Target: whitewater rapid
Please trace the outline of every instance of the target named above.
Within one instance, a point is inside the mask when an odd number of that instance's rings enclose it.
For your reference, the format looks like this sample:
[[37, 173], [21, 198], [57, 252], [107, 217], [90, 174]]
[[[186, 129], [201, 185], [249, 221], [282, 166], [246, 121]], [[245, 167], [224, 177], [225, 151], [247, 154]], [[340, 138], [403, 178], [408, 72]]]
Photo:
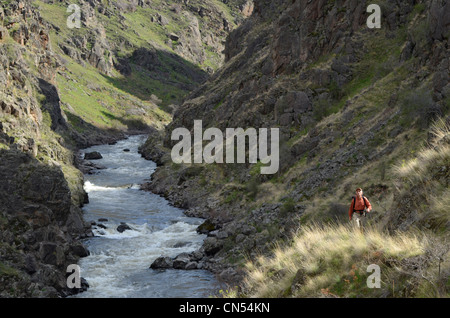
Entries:
[[[178, 270], [174, 269], [160, 270], [149, 269], [150, 264], [161, 255], [173, 257], [184, 252], [192, 252], [201, 246], [206, 236], [198, 234], [195, 230], [204, 220], [185, 216], [182, 210], [171, 206], [166, 199], [154, 194], [140, 190], [140, 184], [147, 182], [156, 168], [156, 164], [141, 157], [138, 153], [138, 148], [145, 140], [146, 136], [132, 136], [113, 145], [96, 146], [83, 150], [87, 152], [96, 151], [101, 152], [103, 159], [91, 161], [102, 168], [93, 174], [85, 175], [85, 189], [89, 196], [89, 203], [83, 207], [85, 221], [96, 223], [93, 227], [94, 237], [84, 241], [90, 252], [89, 256], [81, 259], [79, 263], [81, 274], [89, 284], [91, 288], [75, 297], [162, 297], [166, 298], [181, 297], [207, 297], [216, 293], [221, 285], [210, 272], [203, 270]], [[116, 228], [123, 223], [132, 228], [121, 233]]]

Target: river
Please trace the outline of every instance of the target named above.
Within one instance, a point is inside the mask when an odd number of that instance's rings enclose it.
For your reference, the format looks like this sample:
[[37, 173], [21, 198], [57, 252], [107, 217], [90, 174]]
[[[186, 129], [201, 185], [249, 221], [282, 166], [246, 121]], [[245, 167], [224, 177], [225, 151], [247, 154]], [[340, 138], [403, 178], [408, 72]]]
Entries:
[[[183, 252], [191, 252], [199, 248], [206, 236], [197, 233], [196, 228], [204, 220], [185, 216], [182, 209], [171, 206], [167, 200], [155, 194], [141, 190], [139, 185], [148, 180], [156, 168], [156, 164], [141, 157], [137, 149], [145, 140], [146, 136], [138, 135], [118, 142], [114, 145], [104, 145], [96, 146], [83, 150], [86, 152], [97, 151], [101, 153], [103, 158], [92, 162], [105, 168], [93, 174], [85, 174], [85, 189], [89, 196], [89, 203], [83, 207], [85, 221], [94, 221], [98, 224], [92, 228], [95, 236], [84, 241], [90, 252], [89, 256], [81, 259], [79, 263], [81, 274], [88, 282], [90, 286], [88, 290], [75, 296], [92, 298], [101, 297], [163, 298], [200, 298], [216, 294], [221, 285], [211, 273], [205, 270], [178, 270], [174, 269], [160, 270], [149, 269], [150, 264], [159, 256], [167, 256], [174, 257]], [[116, 228], [124, 221], [131, 229], [120, 233]], [[108, 221], [98, 221], [104, 218]]]

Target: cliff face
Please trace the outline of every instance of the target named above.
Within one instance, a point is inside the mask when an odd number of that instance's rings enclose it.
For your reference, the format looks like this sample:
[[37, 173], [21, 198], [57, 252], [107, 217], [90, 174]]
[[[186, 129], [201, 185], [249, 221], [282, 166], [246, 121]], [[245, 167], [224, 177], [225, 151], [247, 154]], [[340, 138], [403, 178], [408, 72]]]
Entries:
[[61, 63], [52, 50], [49, 41], [49, 28], [29, 2], [14, 2], [0, 10], [0, 30], [2, 34], [0, 41], [0, 79], [1, 83], [0, 98], [0, 176], [0, 295], [6, 297], [54, 297], [67, 294], [65, 272], [68, 264], [75, 264], [80, 257], [87, 255], [87, 251], [78, 240], [91, 234], [88, 227], [83, 221], [80, 207], [84, 200], [85, 193], [82, 187], [82, 175], [73, 165], [73, 154], [68, 148], [74, 141], [68, 143], [64, 140], [76, 140], [78, 134], [69, 127], [61, 110], [58, 92], [55, 86], [55, 76]]
[[45, 165], [29, 155], [17, 150], [7, 150], [1, 149], [0, 154], [1, 161], [0, 166], [1, 181], [0, 186], [2, 193], [0, 201], [1, 207], [0, 266], [1, 296], [6, 297], [54, 297], [69, 294], [73, 292], [67, 289], [65, 273], [68, 265], [77, 263], [78, 259], [88, 255], [86, 248], [80, 243], [79, 239], [91, 235], [89, 227], [83, 222], [81, 209], [71, 201], [71, 192], [60, 167]]
[[[215, 257], [223, 263], [234, 264], [236, 271], [246, 255], [257, 256], [256, 249], [267, 252], [274, 241], [285, 237], [300, 224], [311, 221], [345, 221], [353, 190], [361, 186], [376, 207], [371, 217], [374, 222], [389, 216], [391, 204], [397, 204], [398, 192], [391, 166], [413, 157], [427, 139], [427, 129], [434, 119], [449, 114], [449, 93], [448, 15], [449, 3], [440, 1], [401, 1], [380, 3], [382, 29], [369, 29], [366, 25], [368, 1], [255, 1], [253, 15], [229, 35], [225, 48], [226, 63], [204, 84], [187, 98], [162, 136], [151, 136], [142, 150], [143, 154], [161, 164], [148, 188], [164, 195], [193, 214], [210, 218], [222, 234], [208, 238], [207, 246], [215, 246]], [[174, 143], [170, 140], [173, 129], [180, 127], [192, 128], [196, 119], [203, 120], [203, 127], [232, 128], [280, 128], [280, 171], [273, 176], [259, 175], [260, 164], [177, 165], [171, 162], [170, 150]], [[399, 224], [390, 224], [391, 228], [401, 227], [401, 218], [392, 218]], [[223, 275], [233, 278], [236, 272], [229, 271]]]
[[223, 40], [231, 30], [241, 23], [245, 15], [251, 14], [251, 6], [244, 1], [240, 0], [227, 1], [227, 4], [214, 0], [174, 1], [167, 2], [157, 1], [74, 1], [80, 8], [82, 28], [87, 27], [86, 31], [76, 35], [68, 33], [58, 21], [62, 17], [51, 17], [50, 12], [59, 8], [50, 1], [43, 1], [39, 3], [42, 9], [47, 9], [46, 18], [55, 23], [58, 33], [63, 36], [58, 44], [67, 55], [79, 62], [85, 61], [108, 75], [112, 75], [115, 67], [122, 62], [129, 62], [127, 54], [141, 47], [149, 46], [155, 49], [168, 49], [188, 61], [201, 66], [203, 70], [211, 71], [219, 66], [222, 62]]
[[[259, 127], [261, 121], [267, 126], [280, 125], [286, 131], [293, 127], [293, 121], [300, 131], [314, 114], [311, 106], [320, 100], [324, 100], [331, 105], [353, 96], [345, 90], [350, 84], [356, 84], [359, 74], [365, 71], [372, 81], [366, 80], [368, 88], [408, 60], [417, 68], [425, 66], [430, 68], [429, 75], [435, 79], [432, 88], [436, 102], [440, 103], [444, 97], [439, 94], [446, 83], [443, 79], [447, 65], [446, 38], [442, 36], [447, 22], [444, 14], [434, 16], [435, 12], [444, 10], [448, 4], [431, 3], [427, 4], [402, 1], [396, 5], [382, 4], [383, 26], [382, 30], [370, 29], [366, 26], [366, 2], [346, 1], [338, 4], [330, 1], [265, 3], [256, 1], [254, 15], [235, 31], [230, 34], [225, 52], [228, 63], [204, 85], [194, 93], [176, 115], [171, 127], [193, 125], [193, 118], [202, 118], [206, 124], [217, 123], [219, 128], [233, 119], [234, 125], [251, 126]], [[376, 70], [378, 74], [371, 74], [372, 68], [379, 67], [387, 70]], [[251, 112], [255, 117], [238, 115]], [[384, 50], [376, 40], [388, 46]], [[368, 58], [378, 58], [369, 64]], [[413, 26], [420, 27], [420, 30], [414, 30]], [[299, 121], [300, 116], [305, 124]], [[208, 96], [200, 100], [200, 96]], [[409, 60], [417, 57], [416, 61]]]

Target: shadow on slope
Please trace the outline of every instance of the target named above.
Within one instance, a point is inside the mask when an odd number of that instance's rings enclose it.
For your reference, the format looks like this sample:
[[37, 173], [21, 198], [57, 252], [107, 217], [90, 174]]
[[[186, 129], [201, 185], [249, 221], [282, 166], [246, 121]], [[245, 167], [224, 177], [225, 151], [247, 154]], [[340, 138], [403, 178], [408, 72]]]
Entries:
[[124, 76], [115, 78], [105, 75], [103, 75], [108, 81], [116, 87], [143, 100], [151, 100], [157, 104], [164, 110], [169, 112], [172, 111], [170, 104], [179, 104], [185, 96], [194, 90], [207, 79], [207, 73], [196, 65], [173, 53], [165, 51], [153, 49], [142, 48], [136, 50], [128, 57], [119, 59], [115, 65], [116, 69]]

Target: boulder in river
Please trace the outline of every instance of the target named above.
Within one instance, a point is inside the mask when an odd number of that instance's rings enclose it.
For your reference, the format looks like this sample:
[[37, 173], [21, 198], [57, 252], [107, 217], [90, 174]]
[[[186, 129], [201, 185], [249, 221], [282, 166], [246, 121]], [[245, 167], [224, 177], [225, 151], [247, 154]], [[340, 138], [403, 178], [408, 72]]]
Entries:
[[155, 269], [163, 269], [172, 268], [173, 266], [173, 261], [171, 257], [167, 257], [161, 256], [162, 257], [158, 257], [150, 266], [150, 268]]
[[187, 270], [193, 270], [198, 268], [198, 263], [196, 262], [190, 261], [192, 262], [187, 263], [184, 269]]
[[126, 230], [131, 230], [131, 228], [126, 224], [125, 223], [121, 223], [117, 228], [116, 230], [121, 233], [125, 231]]
[[86, 279], [83, 277], [81, 277], [80, 280], [80, 288], [75, 288], [66, 290], [63, 292], [65, 296], [72, 296], [77, 294], [83, 292], [87, 291], [90, 286]]
[[178, 242], [174, 244], [173, 247], [174, 248], [178, 248], [186, 246], [190, 244], [190, 242]]
[[198, 269], [202, 267], [197, 260], [202, 258], [202, 256], [199, 257], [195, 257], [191, 254], [184, 252], [173, 258], [166, 256], [162, 256], [156, 259], [150, 266], [150, 268], [155, 269], [167, 269], [169, 268], [185, 270], [191, 270]]
[[218, 240], [217, 238], [213, 237], [207, 237], [204, 241], [204, 246], [203, 244], [204, 250], [206, 255], [213, 255], [215, 254], [222, 249], [223, 245], [223, 244], [222, 240]]
[[130, 152], [130, 149], [126, 148], [122, 150], [125, 152]]
[[101, 159], [103, 158], [101, 154], [99, 152], [95, 151], [93, 152], [91, 152], [85, 153], [84, 159], [87, 160], [96, 160]]

